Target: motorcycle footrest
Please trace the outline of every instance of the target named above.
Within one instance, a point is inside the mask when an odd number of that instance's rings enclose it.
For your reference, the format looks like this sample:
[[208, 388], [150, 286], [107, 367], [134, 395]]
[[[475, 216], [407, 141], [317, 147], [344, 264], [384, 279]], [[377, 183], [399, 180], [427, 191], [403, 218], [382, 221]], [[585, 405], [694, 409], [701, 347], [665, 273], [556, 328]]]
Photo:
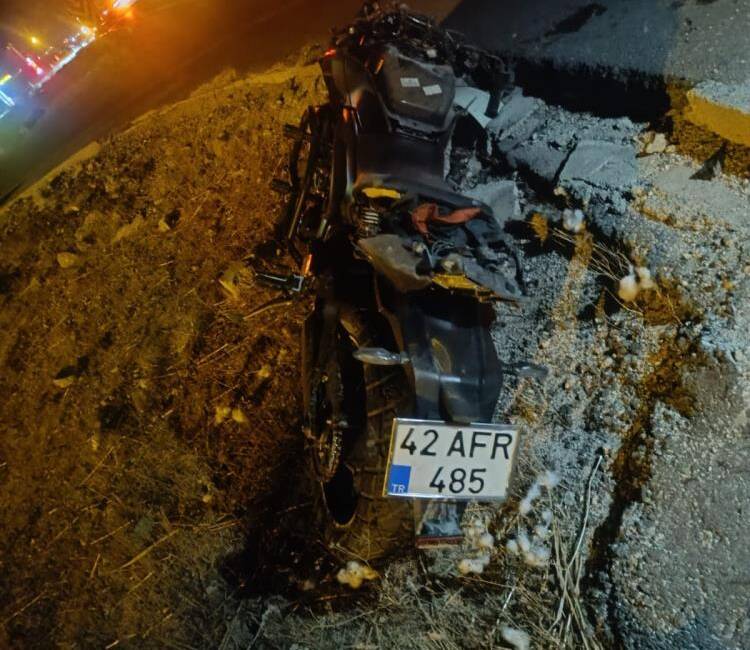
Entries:
[[263, 284], [286, 291], [298, 293], [302, 291], [304, 284], [305, 278], [301, 275], [293, 273], [287, 274], [281, 274], [266, 272], [256, 272], [256, 278]]

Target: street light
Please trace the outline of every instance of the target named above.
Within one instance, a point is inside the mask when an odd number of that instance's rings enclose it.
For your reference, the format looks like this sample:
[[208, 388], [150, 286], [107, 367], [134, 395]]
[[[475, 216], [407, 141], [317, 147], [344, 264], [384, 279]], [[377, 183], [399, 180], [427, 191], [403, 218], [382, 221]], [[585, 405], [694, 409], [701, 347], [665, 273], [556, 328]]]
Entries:
[[39, 38], [36, 36], [31, 36], [30, 39], [31, 44], [35, 46], [39, 46], [41, 42]]

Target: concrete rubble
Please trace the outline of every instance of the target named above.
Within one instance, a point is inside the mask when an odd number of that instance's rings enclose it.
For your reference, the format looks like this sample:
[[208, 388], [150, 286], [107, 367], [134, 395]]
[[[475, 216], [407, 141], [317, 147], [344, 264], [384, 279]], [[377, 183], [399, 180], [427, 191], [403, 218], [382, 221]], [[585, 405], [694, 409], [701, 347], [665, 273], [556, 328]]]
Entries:
[[[548, 365], [551, 372], [541, 398], [523, 386], [503, 407], [520, 414], [533, 405], [524, 451], [531, 466], [552, 467], [561, 474], [568, 496], [563, 503], [568, 515], [580, 521], [583, 495], [595, 457], [603, 454], [604, 470], [591, 503], [584, 594], [593, 624], [614, 647], [672, 650], [715, 648], [736, 649], [750, 647], [750, 591], [747, 578], [750, 555], [746, 541], [746, 507], [750, 501], [748, 423], [750, 391], [750, 356], [746, 351], [750, 320], [750, 192], [746, 181], [720, 174], [712, 181], [693, 179], [698, 163], [662, 149], [649, 156], [643, 143], [644, 125], [568, 112], [516, 93], [491, 125], [498, 165], [515, 170], [522, 189], [522, 213], [543, 212], [554, 230], [566, 207], [582, 209], [594, 248], [587, 250], [580, 235], [570, 261], [543, 253], [526, 254], [525, 263], [533, 297], [522, 318], [499, 323], [495, 336], [500, 354]], [[650, 268], [659, 288], [633, 303], [618, 305], [611, 298], [618, 271], [626, 274], [628, 264]]]

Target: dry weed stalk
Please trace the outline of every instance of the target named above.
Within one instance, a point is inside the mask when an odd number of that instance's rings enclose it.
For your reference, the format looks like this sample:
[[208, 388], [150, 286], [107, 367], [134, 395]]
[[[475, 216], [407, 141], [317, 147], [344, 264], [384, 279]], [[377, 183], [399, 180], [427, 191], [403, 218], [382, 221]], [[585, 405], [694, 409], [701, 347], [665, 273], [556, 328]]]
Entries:
[[596, 273], [617, 282], [632, 265], [632, 263], [625, 254], [621, 253], [593, 240], [593, 236], [586, 232], [576, 235], [567, 232], [560, 228], [555, 227], [551, 229], [553, 238], [562, 243], [568, 244], [578, 248], [583, 241], [590, 246], [591, 253], [589, 263], [590, 268]]
[[553, 533], [555, 556], [554, 566], [558, 585], [561, 591], [556, 616], [548, 631], [556, 634], [559, 647], [568, 647], [568, 640], [571, 635], [571, 627], [574, 626], [581, 643], [586, 650], [598, 650], [600, 646], [590, 633], [588, 624], [580, 602], [580, 582], [584, 568], [584, 562], [581, 551], [587, 528], [591, 502], [592, 485], [603, 458], [599, 455], [589, 477], [584, 507], [584, 514], [579, 536], [569, 559], [558, 527], [553, 521]]

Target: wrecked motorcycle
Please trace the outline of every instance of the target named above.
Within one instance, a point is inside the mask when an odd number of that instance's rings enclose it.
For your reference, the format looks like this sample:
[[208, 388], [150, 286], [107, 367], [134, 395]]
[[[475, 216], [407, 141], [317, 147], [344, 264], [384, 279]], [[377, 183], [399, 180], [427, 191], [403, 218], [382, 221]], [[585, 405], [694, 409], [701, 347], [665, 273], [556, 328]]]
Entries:
[[315, 305], [304, 326], [302, 352], [305, 435], [312, 457], [325, 542], [341, 555], [368, 560], [385, 554], [404, 542], [414, 525], [419, 546], [460, 540], [460, 519], [467, 501], [504, 500], [513, 467], [518, 435], [513, 425], [491, 423], [505, 374], [534, 371], [501, 364], [490, 334], [495, 302], [523, 300], [523, 284], [515, 248], [503, 230], [503, 218], [482, 202], [462, 195], [446, 181], [446, 160], [457, 121], [472, 115], [485, 124], [496, 113], [510, 76], [500, 59], [471, 47], [424, 16], [367, 3], [353, 24], [336, 34], [320, 62], [329, 97], [328, 104], [308, 108], [299, 124], [285, 129], [292, 143], [284, 178], [274, 179], [274, 187], [287, 197], [280, 232], [300, 270], [294, 274], [261, 273], [261, 278], [292, 291], [308, 288], [315, 293]]

